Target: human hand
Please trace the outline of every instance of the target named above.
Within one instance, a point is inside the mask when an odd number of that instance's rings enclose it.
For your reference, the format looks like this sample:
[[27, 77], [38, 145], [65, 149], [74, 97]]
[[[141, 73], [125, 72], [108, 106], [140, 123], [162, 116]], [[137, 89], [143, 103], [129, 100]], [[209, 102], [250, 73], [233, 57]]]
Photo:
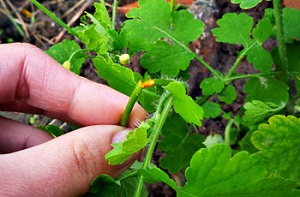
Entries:
[[[118, 126], [124, 109], [129, 98], [103, 85], [95, 83], [69, 72], [39, 49], [29, 44], [2, 44], [0, 48], [0, 110], [17, 111], [31, 113], [38, 113], [69, 122], [87, 126], [54, 139], [45, 132], [27, 125], [0, 117], [0, 172], [0, 196], [78, 196], [87, 192], [89, 188], [89, 183], [97, 176], [101, 174], [108, 174], [112, 176], [117, 176], [133, 162], [134, 156], [123, 165], [109, 166], [104, 156], [111, 148], [112, 140], [120, 141], [124, 135], [125, 128]], [[135, 105], [130, 117], [128, 126], [132, 128], [137, 121], [142, 121], [147, 114], [139, 105]]]

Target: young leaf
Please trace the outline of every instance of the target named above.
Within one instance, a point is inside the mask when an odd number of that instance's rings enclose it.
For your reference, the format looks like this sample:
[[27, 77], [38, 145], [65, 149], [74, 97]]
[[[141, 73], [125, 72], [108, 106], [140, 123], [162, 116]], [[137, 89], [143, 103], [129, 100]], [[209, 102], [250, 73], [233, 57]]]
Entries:
[[158, 148], [167, 154], [160, 160], [160, 166], [165, 169], [166, 169], [171, 173], [178, 173], [182, 169], [188, 165], [190, 160], [192, 156], [199, 148], [203, 147], [202, 142], [204, 141], [204, 137], [202, 135], [198, 135], [190, 133], [187, 123], [177, 114], [173, 113], [167, 120], [164, 125], [162, 131], [162, 135], [163, 137], [161, 141], [158, 146]]
[[252, 8], [256, 6], [261, 2], [263, 1], [261, 0], [232, 0], [230, 1], [234, 4], [240, 4], [240, 8], [244, 9], [248, 9]]
[[71, 63], [70, 70], [78, 75], [80, 74], [80, 70], [82, 65], [85, 60], [85, 54], [77, 43], [73, 40], [65, 40], [51, 47], [45, 52], [61, 64], [62, 64], [66, 61], [73, 55], [70, 62]]
[[105, 28], [106, 29], [110, 29], [111, 27], [111, 23], [109, 14], [106, 8], [106, 4], [104, 0], [100, 0], [101, 3], [96, 3], [95, 1], [94, 5], [95, 9], [94, 16], [96, 20], [100, 22], [101, 26]]
[[249, 102], [255, 100], [259, 100], [266, 103], [273, 103], [279, 106], [287, 102], [289, 97], [288, 92], [289, 87], [284, 83], [280, 81], [273, 79], [269, 77], [261, 77], [257, 78], [251, 78], [251, 79], [247, 81], [246, 85], [244, 87], [244, 92], [248, 94], [246, 98], [246, 102]]
[[283, 103], [280, 105], [279, 106], [271, 103], [265, 103], [261, 101], [257, 100], [253, 100], [253, 101], [245, 103], [244, 105], [245, 111], [246, 109], [245, 114], [243, 117], [243, 121], [248, 125], [253, 125], [262, 121], [266, 118], [271, 116], [272, 115], [281, 110], [285, 107], [285, 104]]
[[191, 159], [190, 166], [185, 172], [187, 181], [179, 195], [184, 197], [191, 196], [199, 196], [203, 197], [216, 196], [262, 196], [260, 197], [269, 196], [298, 196], [300, 191], [295, 189], [297, 187], [295, 182], [278, 177], [270, 178], [266, 177], [267, 173], [263, 159], [259, 156], [255, 155], [250, 155], [247, 152], [243, 151], [236, 154], [232, 157], [232, 151], [228, 144], [218, 144], [208, 149], [204, 148], [197, 151]]
[[202, 124], [200, 120], [202, 120], [204, 113], [203, 109], [198, 105], [196, 104], [192, 98], [187, 95], [186, 96], [186, 91], [185, 86], [178, 82], [170, 82], [166, 88], [166, 89], [170, 91], [174, 96], [173, 104], [175, 112], [181, 115], [182, 118], [189, 123], [198, 125], [199, 127]]
[[219, 93], [223, 90], [224, 86], [224, 82], [216, 78], [205, 78], [200, 84], [200, 88], [202, 89], [202, 93], [205, 95], [213, 95], [215, 93]]
[[218, 99], [221, 101], [226, 103], [227, 104], [231, 104], [236, 98], [236, 91], [234, 86], [230, 85], [226, 86], [224, 90], [219, 94], [218, 95]]
[[300, 162], [299, 152], [300, 148], [300, 119], [293, 116], [289, 116], [275, 115], [268, 120], [268, 124], [261, 124], [258, 128], [258, 130], [253, 133], [251, 140], [255, 147], [260, 150], [257, 154], [265, 158], [267, 163], [269, 172], [274, 175], [279, 176], [297, 181], [300, 185], [300, 165], [298, 165]]
[[118, 143], [117, 143], [111, 145], [115, 148], [105, 155], [105, 157], [108, 161], [110, 165], [122, 164], [123, 162], [129, 158], [132, 154], [137, 152], [141, 149], [148, 143], [147, 132], [150, 126], [146, 123], [142, 123], [139, 128], [136, 128], [135, 130], [128, 133], [125, 140]]
[[204, 111], [204, 118], [215, 118], [219, 116], [221, 112], [221, 108], [219, 104], [214, 102], [204, 102], [206, 103], [202, 105], [202, 107]]

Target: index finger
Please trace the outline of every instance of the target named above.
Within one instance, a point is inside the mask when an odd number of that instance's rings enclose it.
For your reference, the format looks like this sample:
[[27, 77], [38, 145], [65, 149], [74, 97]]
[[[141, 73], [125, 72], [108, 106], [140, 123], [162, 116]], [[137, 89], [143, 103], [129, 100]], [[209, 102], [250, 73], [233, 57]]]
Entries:
[[[65, 69], [49, 56], [39, 49], [29, 44], [19, 44], [6, 44], [0, 45], [0, 84], [5, 84], [0, 87], [0, 110], [4, 110], [23, 111], [33, 113], [42, 113], [48, 116], [83, 125], [106, 124], [119, 124], [121, 119], [122, 114], [128, 101], [128, 97], [106, 86], [99, 84], [78, 76]], [[136, 121], [140, 121], [144, 119], [146, 114], [142, 107], [136, 104], [130, 116], [129, 125], [133, 127]]]

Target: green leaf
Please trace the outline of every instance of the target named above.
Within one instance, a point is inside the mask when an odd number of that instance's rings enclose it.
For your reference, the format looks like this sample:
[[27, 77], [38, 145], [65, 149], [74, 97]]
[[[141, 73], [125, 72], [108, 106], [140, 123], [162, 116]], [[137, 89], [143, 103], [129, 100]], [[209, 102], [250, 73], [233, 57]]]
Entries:
[[152, 184], [158, 182], [162, 182], [168, 185], [176, 191], [178, 188], [174, 180], [170, 179], [168, 174], [160, 169], [156, 167], [152, 167], [149, 169], [141, 169], [140, 171], [141, 175], [142, 173], [143, 179], [146, 183], [150, 183]]
[[255, 45], [254, 47], [250, 48], [247, 52], [247, 60], [251, 63], [252, 63], [255, 69], [263, 72], [267, 72], [271, 70], [273, 62], [273, 60], [271, 54], [264, 49], [261, 45]]
[[203, 143], [206, 147], [207, 148], [209, 148], [217, 144], [220, 144], [225, 142], [223, 138], [220, 134], [215, 134], [213, 135], [208, 135]]
[[[97, 56], [99, 57], [93, 59], [94, 65], [97, 69], [98, 73], [102, 78], [106, 80], [110, 87], [111, 87], [129, 96], [130, 96], [138, 81], [142, 78], [139, 73], [135, 73], [130, 69], [122, 66], [118, 64], [112, 62], [110, 59], [108, 60], [101, 56]], [[153, 92], [152, 92], [147, 89], [144, 89], [139, 97], [139, 101], [144, 108], [149, 112], [153, 112], [155, 110], [153, 104], [157, 99], [158, 101], [159, 96]]]
[[179, 74], [180, 70], [185, 70], [188, 68], [190, 61], [194, 58], [194, 54], [191, 53], [185, 50], [185, 49], [178, 45], [170, 45], [168, 42], [164, 41], [157, 41], [149, 51], [142, 56], [141, 61], [142, 66], [147, 69], [150, 73], [154, 73], [161, 72], [162, 75], [172, 76], [176, 76]]
[[82, 65], [85, 60], [85, 54], [82, 50], [80, 46], [73, 40], [65, 40], [51, 47], [45, 52], [61, 64], [62, 64], [66, 61], [72, 56], [71, 61], [70, 60], [71, 65], [70, 70], [78, 75], [80, 74], [80, 70]]
[[216, 40], [219, 42], [223, 42], [233, 44], [241, 44], [245, 46], [246, 46], [253, 41], [250, 38], [250, 33], [253, 27], [253, 19], [248, 15], [244, 13], [239, 14], [233, 13], [228, 13], [223, 15], [222, 19], [217, 20], [218, 27], [212, 30], [212, 33], [216, 36]]
[[295, 190], [296, 186], [295, 182], [278, 177], [270, 178], [267, 177], [267, 173], [264, 161], [260, 156], [254, 155], [250, 155], [247, 152], [243, 151], [236, 154], [232, 157], [232, 151], [228, 144], [218, 144], [208, 149], [204, 148], [197, 151], [191, 159], [190, 166], [185, 172], [187, 181], [179, 195], [183, 197], [190, 196], [199, 196], [203, 197], [214, 196], [257, 196], [261, 197], [268, 196], [295, 196], [299, 195], [299, 190]]
[[221, 112], [221, 108], [219, 104], [214, 102], [204, 102], [206, 103], [202, 105], [202, 107], [204, 111], [204, 118], [215, 118], [219, 116]]
[[100, 22], [101, 26], [105, 28], [106, 29], [110, 29], [111, 27], [111, 23], [109, 14], [106, 8], [106, 4], [104, 0], [100, 0], [101, 3], [96, 3], [95, 1], [94, 5], [95, 9], [94, 16], [96, 20]]
[[252, 34], [256, 41], [257, 41], [261, 44], [263, 44], [270, 36], [273, 30], [273, 27], [269, 18], [266, 17], [259, 21], [255, 28], [253, 29]]
[[182, 118], [189, 123], [195, 124], [199, 126], [202, 124], [200, 120], [202, 120], [204, 115], [204, 112], [202, 108], [194, 102], [194, 100], [186, 94], [186, 90], [183, 84], [182, 84], [178, 82], [170, 82], [166, 88], [166, 89], [170, 91], [174, 96], [173, 104], [175, 112], [181, 115]]
[[300, 30], [299, 32], [300, 26], [299, 20], [300, 14], [300, 10], [292, 8], [284, 8], [283, 11], [283, 17], [282, 15], [284, 34], [284, 38], [286, 42], [292, 42], [293, 39], [295, 39], [299, 40], [300, 38]]
[[226, 86], [224, 90], [219, 94], [218, 95], [218, 99], [221, 101], [226, 103], [227, 104], [231, 104], [236, 98], [236, 91], [234, 86], [230, 85]]
[[243, 117], [243, 121], [248, 125], [253, 125], [260, 122], [283, 109], [285, 106], [284, 102], [280, 105], [276, 105], [271, 103], [265, 103], [261, 101], [257, 100], [253, 100], [253, 101], [245, 103], [244, 105], [245, 111], [246, 109], [245, 114]]
[[263, 1], [261, 0], [232, 0], [230, 1], [234, 4], [240, 4], [240, 8], [244, 9], [248, 9], [252, 8], [256, 6], [261, 2]]
[[201, 135], [192, 134], [189, 130], [186, 122], [177, 114], [173, 113], [167, 120], [164, 125], [162, 129], [162, 135], [163, 137], [161, 141], [158, 146], [158, 148], [167, 154], [160, 160], [160, 166], [165, 169], [166, 169], [171, 173], [176, 173], [178, 172], [189, 164], [189, 161], [194, 153], [200, 148], [203, 147], [202, 142], [204, 141], [204, 137]]
[[244, 87], [244, 92], [248, 94], [246, 98], [246, 102], [249, 102], [255, 100], [259, 100], [265, 103], [273, 103], [280, 106], [282, 103], [286, 103], [288, 100], [289, 96], [288, 91], [289, 87], [284, 83], [278, 80], [273, 79], [269, 77], [261, 77], [257, 78], [251, 78], [251, 79], [247, 81], [246, 85]]
[[86, 14], [91, 20], [92, 24], [82, 24], [82, 28], [77, 31], [79, 37], [81, 41], [85, 44], [86, 44], [86, 49], [97, 52], [97, 54], [103, 54], [107, 52], [111, 45], [111, 38], [109, 32], [108, 34], [108, 30], [110, 30], [111, 24], [109, 15], [105, 6], [105, 1], [101, 0], [101, 4], [99, 3], [94, 3], [95, 8], [96, 10], [94, 14], [94, 15], [87, 13]]
[[212, 30], [212, 32], [216, 37], [217, 42], [223, 42], [233, 44], [241, 44], [244, 46], [243, 55], [248, 55], [248, 61], [253, 64], [255, 69], [260, 70], [265, 72], [270, 71], [273, 62], [270, 54], [264, 49], [262, 45], [265, 40], [269, 37], [273, 29], [269, 18], [265, 18], [259, 22], [252, 32], [254, 39], [250, 37], [253, 26], [253, 20], [250, 16], [245, 13], [238, 14], [234, 13], [226, 13], [222, 18], [217, 21], [218, 27]]
[[205, 78], [200, 84], [200, 88], [202, 89], [202, 93], [205, 95], [213, 95], [215, 93], [219, 93], [223, 90], [224, 86], [224, 82], [219, 79], [215, 78]]
[[261, 156], [266, 160], [270, 174], [277, 176], [281, 176], [285, 178], [295, 180], [300, 184], [300, 159], [299, 155], [300, 145], [300, 119], [293, 116], [289, 116], [275, 115], [268, 120], [268, 124], [261, 124], [258, 128], [258, 130], [253, 133], [251, 140], [255, 147], [260, 150], [257, 154]]
[[[93, 180], [90, 186], [90, 192], [82, 196], [85, 197], [103, 197], [101, 196], [110, 197], [127, 197], [134, 196], [134, 193], [136, 189], [137, 181], [137, 177], [135, 176], [129, 176], [134, 172], [130, 172], [133, 170], [127, 170], [116, 180], [108, 175], [104, 174], [98, 177]], [[144, 186], [141, 193], [141, 197], [147, 197], [148, 193], [146, 187]]]
[[134, 153], [135, 153], [142, 149], [148, 143], [147, 132], [147, 131], [150, 127], [148, 124], [143, 122], [140, 126], [140, 127], [135, 129], [135, 130], [128, 133], [126, 137], [126, 140], [111, 145], [115, 148], [105, 155], [105, 157], [108, 161], [110, 165], [122, 164], [125, 161]]
[[[149, 69], [150, 74], [160, 72], [164, 75], [171, 76], [177, 76], [181, 70], [185, 70], [188, 68], [190, 61], [194, 58], [194, 54], [188, 49], [188, 43], [196, 39], [203, 33], [204, 25], [202, 21], [194, 19], [192, 14], [185, 10], [176, 11], [172, 13], [172, 10], [169, 3], [163, 0], [155, 0], [151, 1], [143, 0], [139, 2], [139, 9], [132, 9], [126, 16], [132, 19], [126, 21], [121, 31], [124, 36], [129, 42], [129, 53], [135, 53], [139, 51], [145, 51], [145, 53], [141, 59], [141, 64], [144, 68]], [[153, 17], [153, 10], [155, 10], [155, 17]], [[163, 39], [168, 37], [168, 41]]]

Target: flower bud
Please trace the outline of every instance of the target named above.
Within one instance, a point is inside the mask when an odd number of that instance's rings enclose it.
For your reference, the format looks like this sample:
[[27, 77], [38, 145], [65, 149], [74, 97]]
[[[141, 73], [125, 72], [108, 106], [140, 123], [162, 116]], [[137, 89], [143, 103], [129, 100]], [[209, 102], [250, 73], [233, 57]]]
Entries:
[[70, 70], [70, 68], [71, 64], [69, 60], [68, 60], [64, 62], [62, 66], [68, 70]]
[[120, 64], [123, 65], [127, 65], [130, 61], [130, 56], [127, 54], [122, 54], [119, 58]]

